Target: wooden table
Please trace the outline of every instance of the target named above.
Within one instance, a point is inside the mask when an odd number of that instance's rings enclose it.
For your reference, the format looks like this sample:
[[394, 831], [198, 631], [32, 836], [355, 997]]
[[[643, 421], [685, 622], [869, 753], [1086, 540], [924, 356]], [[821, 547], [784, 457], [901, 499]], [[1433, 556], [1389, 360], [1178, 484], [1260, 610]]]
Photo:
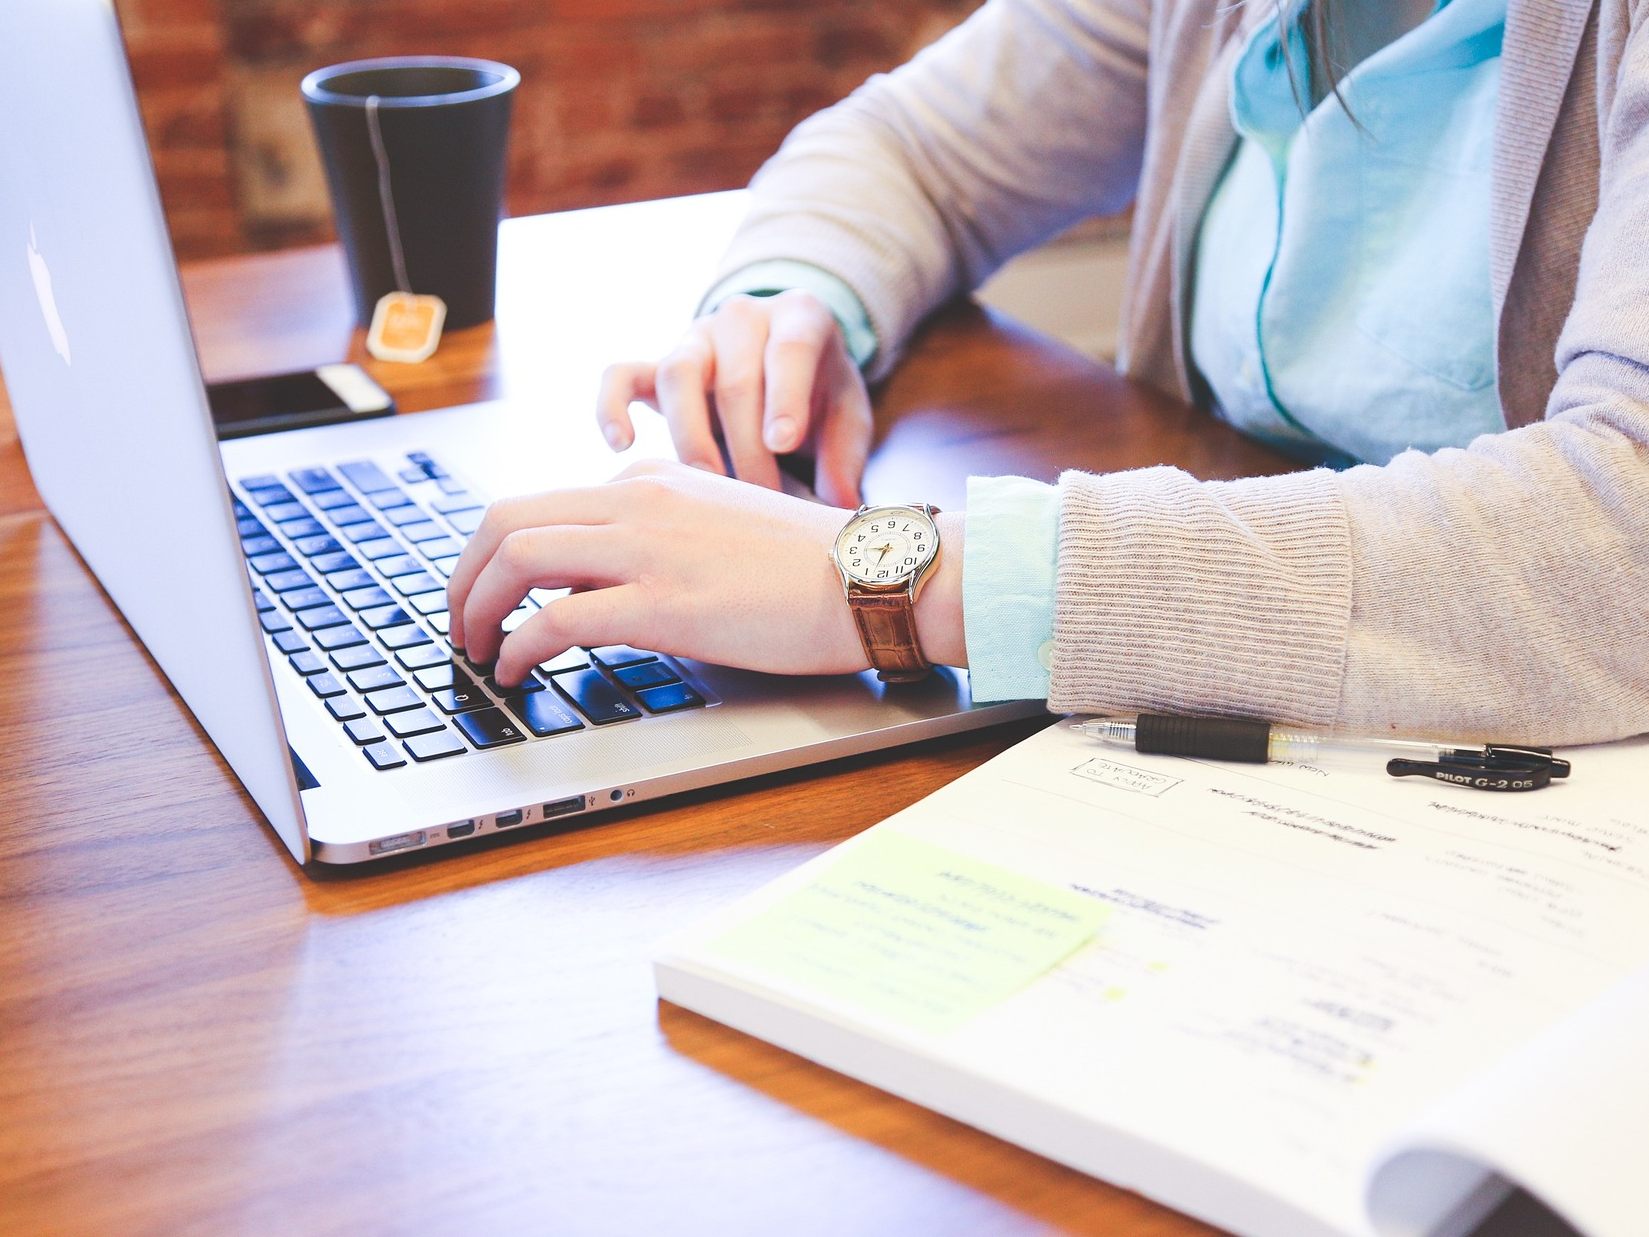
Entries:
[[[0, 414], [0, 1206], [0, 1232], [561, 1233], [1004, 1233], [1054, 1227], [1113, 1235], [1205, 1232], [1164, 1209], [655, 1000], [648, 966], [651, 942], [933, 790], [1029, 732], [1025, 726], [769, 778], [606, 817], [599, 827], [356, 871], [300, 871], [38, 503], [7, 413]], [[1206, 477], [1275, 470], [1278, 458], [1058, 345], [966, 305], [941, 315], [880, 398], [880, 446], [867, 484], [872, 496], [959, 501], [966, 473], [1176, 463]], [[575, 403], [556, 415], [589, 416], [595, 368], [587, 322], [621, 314], [637, 356], [677, 332], [739, 205], [725, 196], [507, 223], [497, 324], [452, 335], [424, 366], [368, 365], [408, 411], [500, 394], [543, 416], [546, 399]], [[208, 263], [185, 273], [206, 369], [221, 377], [361, 356], [335, 251], [321, 249]], [[692, 257], [661, 273], [658, 236]]]

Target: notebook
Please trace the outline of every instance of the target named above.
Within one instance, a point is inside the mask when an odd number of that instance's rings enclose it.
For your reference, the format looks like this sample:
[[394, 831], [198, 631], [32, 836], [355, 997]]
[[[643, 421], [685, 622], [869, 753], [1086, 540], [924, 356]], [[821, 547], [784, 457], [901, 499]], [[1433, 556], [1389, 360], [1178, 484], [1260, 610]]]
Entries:
[[1637, 1162], [1649, 1133], [1649, 1080], [1640, 1048], [1649, 1028], [1649, 808], [1633, 789], [1649, 752], [1644, 740], [1571, 752], [1574, 776], [1539, 792], [1506, 795], [1387, 777], [1378, 761], [1252, 766], [1117, 753], [1057, 724], [662, 945], [654, 967], [661, 997], [1215, 1225], [1252, 1234], [1455, 1234], [1469, 1232], [1518, 1185], [1587, 1234], [1641, 1234], [1649, 1199]]

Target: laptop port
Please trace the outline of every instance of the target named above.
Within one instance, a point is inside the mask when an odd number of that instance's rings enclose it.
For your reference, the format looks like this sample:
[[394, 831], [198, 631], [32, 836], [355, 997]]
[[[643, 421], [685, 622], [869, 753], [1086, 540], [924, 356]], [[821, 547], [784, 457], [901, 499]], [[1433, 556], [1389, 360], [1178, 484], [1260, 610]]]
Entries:
[[585, 802], [582, 795], [568, 798], [543, 804], [543, 815], [546, 820], [579, 812], [585, 808]]
[[475, 832], [476, 825], [474, 819], [468, 821], [452, 824], [447, 827], [448, 838], [456, 839], [468, 837]]
[[525, 816], [523, 810], [519, 809], [496, 814], [494, 823], [496, 828], [504, 828], [520, 824]]
[[420, 830], [371, 841], [369, 845], [369, 852], [374, 855], [379, 855], [420, 846], [425, 842], [425, 832]]

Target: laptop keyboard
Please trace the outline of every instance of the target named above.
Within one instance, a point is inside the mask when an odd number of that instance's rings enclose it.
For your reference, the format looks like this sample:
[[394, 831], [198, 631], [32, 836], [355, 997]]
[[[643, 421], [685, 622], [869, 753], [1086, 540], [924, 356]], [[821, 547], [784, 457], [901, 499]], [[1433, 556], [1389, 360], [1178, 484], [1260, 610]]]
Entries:
[[[702, 707], [708, 701], [669, 658], [624, 646], [572, 650], [543, 665], [520, 687], [503, 688], [492, 678], [492, 668], [454, 654], [447, 639], [446, 581], [487, 505], [426, 453], [414, 451], [393, 478], [370, 460], [238, 478], [235, 505], [238, 531], [252, 576], [259, 620], [269, 640], [374, 769], [384, 770]], [[502, 624], [511, 631], [558, 594], [536, 589]]]

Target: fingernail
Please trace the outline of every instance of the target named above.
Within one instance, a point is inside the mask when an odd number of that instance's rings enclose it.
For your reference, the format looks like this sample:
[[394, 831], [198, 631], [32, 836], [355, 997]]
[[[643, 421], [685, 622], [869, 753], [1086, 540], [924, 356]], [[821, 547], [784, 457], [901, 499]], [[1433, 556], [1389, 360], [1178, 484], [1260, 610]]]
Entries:
[[613, 423], [608, 423], [603, 426], [603, 434], [611, 449], [615, 451], [622, 451], [627, 447], [621, 427]]
[[781, 416], [774, 419], [768, 423], [765, 436], [766, 445], [770, 450], [779, 451], [787, 449], [790, 445], [795, 423], [791, 418]]

